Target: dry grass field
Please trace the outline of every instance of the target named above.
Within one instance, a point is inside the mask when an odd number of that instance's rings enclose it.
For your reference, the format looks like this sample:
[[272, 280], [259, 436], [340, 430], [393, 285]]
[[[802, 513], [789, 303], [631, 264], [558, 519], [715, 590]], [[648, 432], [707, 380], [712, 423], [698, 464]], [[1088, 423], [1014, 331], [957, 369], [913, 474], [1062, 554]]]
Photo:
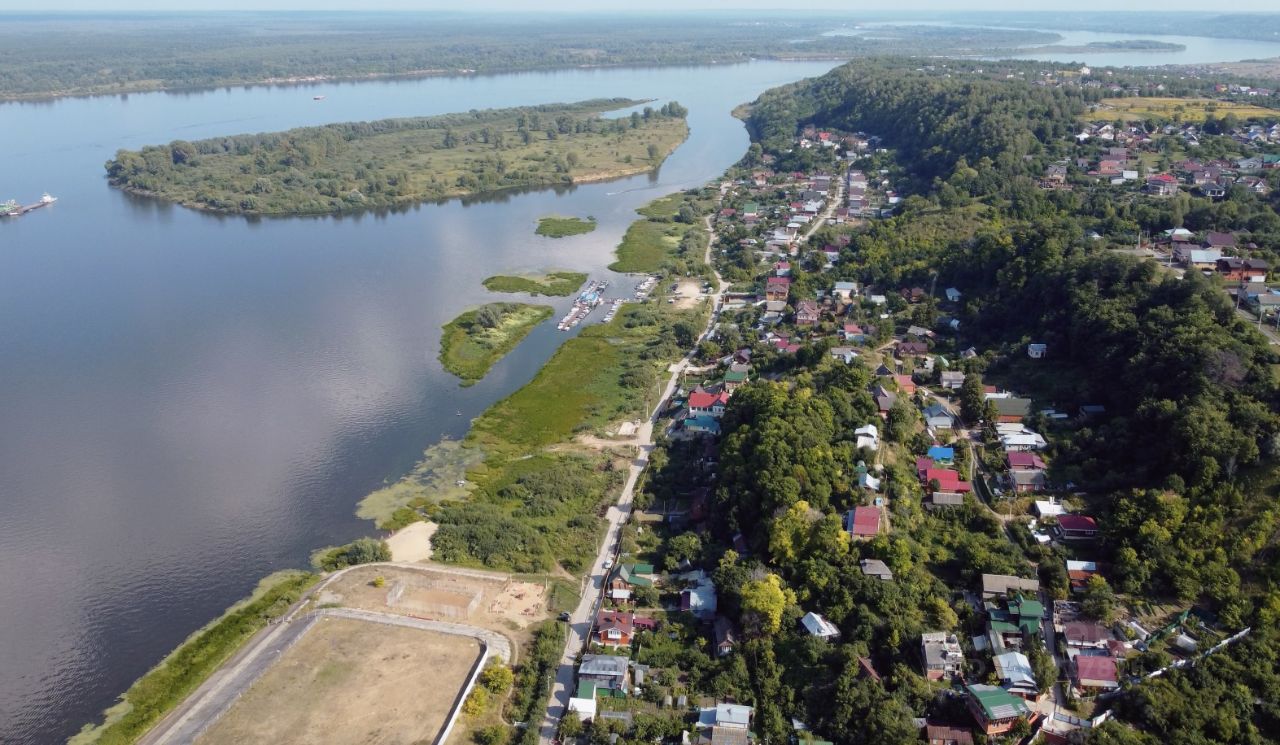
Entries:
[[[338, 603], [348, 607], [465, 624], [509, 634], [512, 630], [523, 629], [549, 616], [543, 583], [506, 579], [500, 574], [488, 580], [445, 571], [432, 571], [430, 565], [424, 565], [422, 571], [388, 567], [355, 568], [328, 586], [320, 601]], [[387, 604], [392, 592], [401, 583], [404, 587], [396, 604]], [[383, 577], [383, 587], [375, 587], [374, 579]]]
[[242, 743], [271, 743], [275, 745], [343, 744], [426, 745], [434, 741], [481, 650], [477, 640], [419, 630], [334, 618], [320, 620], [255, 682], [245, 695], [198, 740], [199, 745], [238, 745]]
[[1098, 108], [1085, 114], [1084, 118], [1091, 121], [1111, 121], [1117, 119], [1170, 119], [1179, 118], [1183, 121], [1203, 122], [1210, 113], [1217, 119], [1231, 112], [1241, 119], [1256, 117], [1276, 117], [1280, 111], [1247, 104], [1234, 103], [1207, 99], [1185, 99], [1166, 97], [1103, 98]]

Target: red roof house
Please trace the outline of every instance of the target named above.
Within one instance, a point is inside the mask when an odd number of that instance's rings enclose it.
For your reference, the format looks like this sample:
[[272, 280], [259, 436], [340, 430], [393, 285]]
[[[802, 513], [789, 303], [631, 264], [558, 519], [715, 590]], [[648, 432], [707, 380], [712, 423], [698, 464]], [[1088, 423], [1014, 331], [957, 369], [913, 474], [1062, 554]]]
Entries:
[[1085, 539], [1095, 537], [1099, 530], [1096, 520], [1092, 517], [1081, 515], [1065, 514], [1058, 517], [1058, 527], [1063, 539]]
[[858, 538], [865, 537], [870, 538], [878, 534], [880, 523], [880, 513], [877, 508], [869, 506], [858, 506], [851, 512], [850, 527], [850, 532], [853, 537]]
[[1119, 687], [1116, 660], [1109, 656], [1097, 656], [1077, 655], [1075, 659], [1076, 681], [1081, 688], [1102, 689], [1115, 689]]
[[1012, 470], [1046, 470], [1046, 465], [1038, 455], [1030, 452], [1007, 452], [1007, 459], [1008, 467]]

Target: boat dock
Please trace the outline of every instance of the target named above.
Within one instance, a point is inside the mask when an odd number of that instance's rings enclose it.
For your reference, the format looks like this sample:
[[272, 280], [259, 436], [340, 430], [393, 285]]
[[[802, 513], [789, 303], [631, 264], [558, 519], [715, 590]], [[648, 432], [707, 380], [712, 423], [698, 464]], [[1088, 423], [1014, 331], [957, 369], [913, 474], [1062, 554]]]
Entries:
[[18, 217], [35, 210], [52, 204], [57, 201], [57, 197], [53, 197], [46, 193], [42, 197], [38, 202], [27, 205], [20, 205], [15, 201], [11, 200], [6, 202], [0, 203], [0, 217]]
[[593, 310], [604, 302], [602, 294], [604, 290], [608, 286], [608, 282], [603, 280], [593, 280], [587, 284], [573, 304], [569, 312], [558, 324], [558, 330], [565, 331], [571, 330], [584, 320]]

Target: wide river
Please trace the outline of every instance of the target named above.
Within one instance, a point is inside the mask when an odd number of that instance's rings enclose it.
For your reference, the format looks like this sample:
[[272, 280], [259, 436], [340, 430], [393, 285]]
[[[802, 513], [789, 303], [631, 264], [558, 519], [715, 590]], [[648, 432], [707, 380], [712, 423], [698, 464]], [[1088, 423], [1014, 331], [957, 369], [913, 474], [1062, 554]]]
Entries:
[[[467, 306], [494, 299], [480, 284], [490, 274], [566, 266], [601, 276], [636, 207], [657, 196], [712, 180], [742, 155], [749, 140], [730, 110], [770, 87], [824, 72], [836, 63], [762, 63], [734, 66], [576, 71], [142, 95], [0, 105], [0, 198], [33, 202], [45, 189], [60, 198], [56, 206], [0, 223], [0, 679], [0, 744], [62, 742], [172, 648], [275, 569], [305, 566], [311, 550], [371, 533], [372, 525], [352, 516], [357, 499], [408, 468], [426, 446], [465, 434], [470, 418], [527, 381], [567, 336], [545, 323], [477, 385], [463, 389], [437, 362], [440, 327]], [[450, 201], [381, 217], [252, 220], [211, 216], [130, 196], [107, 187], [102, 164], [119, 148], [332, 122], [430, 114], [614, 96], [679, 101], [689, 108], [690, 136], [657, 173], [563, 191], [545, 190], [467, 202]], [[550, 213], [596, 216], [600, 228], [592, 234], [557, 241], [533, 235], [536, 219]]]

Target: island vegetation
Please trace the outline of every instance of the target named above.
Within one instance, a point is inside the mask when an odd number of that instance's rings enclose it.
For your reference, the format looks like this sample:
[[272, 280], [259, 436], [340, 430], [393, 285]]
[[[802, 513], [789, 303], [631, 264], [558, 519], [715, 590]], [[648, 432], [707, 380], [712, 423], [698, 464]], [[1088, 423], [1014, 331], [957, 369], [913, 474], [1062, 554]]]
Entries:
[[317, 215], [399, 207], [427, 201], [521, 187], [561, 185], [614, 178], [654, 169], [687, 137], [686, 109], [674, 102], [610, 120], [600, 114], [640, 103], [622, 98], [564, 104], [310, 127], [275, 133], [236, 136], [147, 147], [139, 151], [121, 151], [105, 165], [111, 183], [129, 191], [215, 212], [252, 215]]
[[574, 217], [548, 216], [539, 219], [535, 234], [552, 238], [560, 238], [589, 233], [595, 230], [597, 225], [594, 217], [585, 219]]
[[445, 369], [462, 379], [465, 384], [471, 384], [483, 378], [490, 368], [517, 345], [539, 324], [551, 316], [554, 310], [550, 306], [513, 303], [491, 303], [463, 313], [443, 327], [440, 360]]
[[1075, 45], [1065, 45], [1057, 44], [1042, 46], [1024, 50], [1024, 53], [1031, 54], [1049, 53], [1068, 54], [1100, 52], [1179, 52], [1187, 50], [1184, 44], [1141, 39], [1132, 40], [1098, 41]]
[[527, 293], [532, 295], [561, 296], [570, 296], [587, 281], [588, 275], [584, 273], [567, 271], [553, 271], [545, 274], [523, 275], [516, 276], [506, 275], [491, 276], [483, 280], [483, 286], [493, 292], [516, 293]]
[[689, 267], [702, 263], [705, 258], [698, 252], [705, 248], [707, 238], [702, 222], [702, 216], [711, 203], [706, 200], [691, 200], [683, 194], [657, 199], [637, 210], [645, 219], [635, 221], [630, 225], [617, 249], [617, 259], [609, 268], [616, 272], [646, 273], [666, 269], [678, 274], [684, 274]]

